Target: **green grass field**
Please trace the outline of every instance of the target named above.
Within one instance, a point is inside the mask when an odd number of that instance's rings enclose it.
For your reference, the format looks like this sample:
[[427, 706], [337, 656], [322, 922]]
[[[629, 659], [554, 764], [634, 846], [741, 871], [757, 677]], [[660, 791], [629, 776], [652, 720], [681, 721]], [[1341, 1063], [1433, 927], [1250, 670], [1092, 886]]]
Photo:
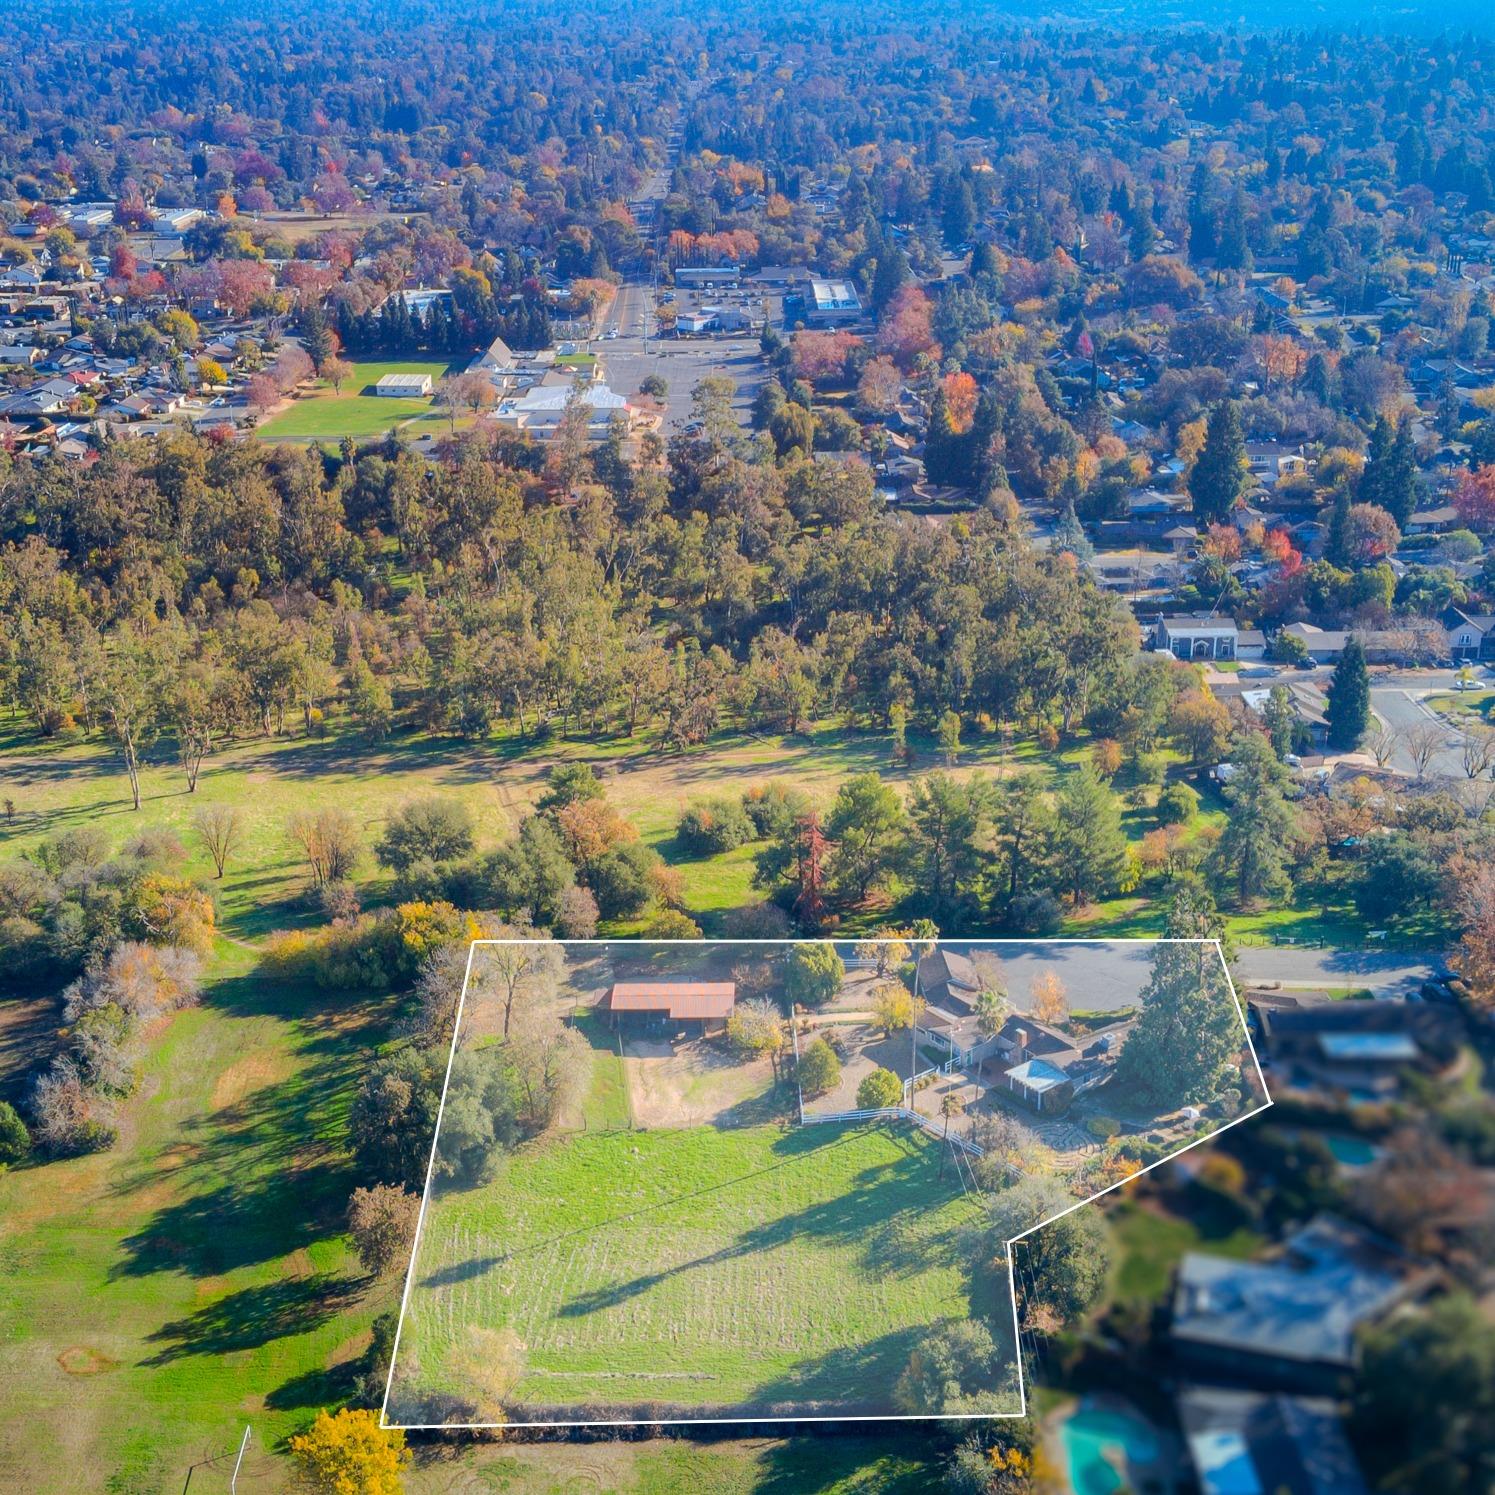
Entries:
[[428, 374], [434, 383], [459, 364], [449, 364], [443, 360], [372, 361], [355, 360], [353, 375], [337, 394], [321, 379], [311, 386], [313, 392], [299, 398], [255, 429], [261, 441], [337, 441], [346, 436], [360, 441], [375, 438], [400, 425], [430, 415], [434, 402], [432, 398], [395, 399], [376, 396], [371, 392], [378, 379], [389, 373]]
[[419, 1387], [456, 1393], [465, 1388], [446, 1363], [471, 1352], [471, 1328], [510, 1329], [526, 1347], [525, 1367], [510, 1400], [531, 1408], [597, 1405], [620, 1409], [662, 1403], [698, 1409], [792, 1405], [809, 1411], [887, 1412], [889, 1390], [926, 1326], [970, 1311], [968, 1276], [980, 1215], [951, 1174], [939, 1180], [937, 1144], [912, 1129], [760, 1126], [580, 1135], [521, 1148], [486, 1187], [446, 1194], [429, 1205], [396, 1370], [393, 1416]]
[[1153, 1306], [1170, 1290], [1179, 1261], [1188, 1252], [1197, 1251], [1244, 1260], [1255, 1257], [1265, 1245], [1265, 1238], [1258, 1232], [1221, 1218], [1219, 1209], [1212, 1211], [1193, 1201], [1188, 1218], [1136, 1201], [1129, 1201], [1109, 1214], [1119, 1252], [1111, 1286], [1110, 1301]]
[[394, 1283], [370, 1283], [345, 1247], [342, 1216], [355, 1179], [342, 1148], [346, 1106], [371, 1048], [384, 1036], [389, 1004], [262, 982], [245, 951], [222, 943], [200, 1006], [175, 1015], [153, 1037], [140, 1089], [122, 1108], [120, 1141], [111, 1152], [0, 1174], [0, 1427], [25, 1436], [0, 1435], [0, 1489], [56, 1491], [180, 1491], [190, 1463], [235, 1448], [246, 1421], [253, 1424], [258, 1449], [270, 1450], [324, 1406], [346, 1397], [373, 1318], [396, 1304]]
[[[937, 1495], [945, 1490], [941, 1450], [901, 1433], [848, 1434], [842, 1430], [833, 1438], [763, 1439], [699, 1443], [671, 1439], [529, 1446], [509, 1443], [467, 1447], [460, 1468], [467, 1481], [461, 1488], [513, 1495], [575, 1495], [579, 1491], [607, 1492], [611, 1495], [680, 1495], [685, 1492], [709, 1492], [713, 1495]], [[419, 1462], [405, 1483], [412, 1495], [448, 1495], [454, 1486], [451, 1459], [439, 1456]]]

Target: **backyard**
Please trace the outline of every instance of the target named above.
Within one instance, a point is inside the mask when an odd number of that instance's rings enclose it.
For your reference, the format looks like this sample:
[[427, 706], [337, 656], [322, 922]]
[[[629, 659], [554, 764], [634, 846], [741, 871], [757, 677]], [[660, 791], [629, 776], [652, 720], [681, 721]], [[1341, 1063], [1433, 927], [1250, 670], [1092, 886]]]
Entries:
[[462, 1392], [450, 1362], [470, 1353], [472, 1330], [511, 1331], [526, 1350], [509, 1402], [516, 1421], [586, 1405], [620, 1414], [666, 1403], [706, 1413], [712, 1408], [887, 1412], [889, 1390], [927, 1326], [969, 1312], [968, 1274], [980, 1212], [951, 1174], [940, 1181], [935, 1143], [908, 1129], [768, 1126], [576, 1135], [520, 1148], [486, 1187], [448, 1193], [428, 1206], [389, 1404], [392, 1421], [417, 1408], [419, 1391]]

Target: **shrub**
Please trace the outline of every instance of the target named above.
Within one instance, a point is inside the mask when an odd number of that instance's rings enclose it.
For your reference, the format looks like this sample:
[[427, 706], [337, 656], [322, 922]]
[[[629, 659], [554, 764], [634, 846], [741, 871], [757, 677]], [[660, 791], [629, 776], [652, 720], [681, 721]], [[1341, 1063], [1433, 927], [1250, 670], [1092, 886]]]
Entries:
[[729, 911], [724, 918], [724, 935], [730, 939], [782, 939], [789, 936], [793, 925], [786, 912], [775, 903], [764, 901], [754, 904], [744, 905]]
[[642, 938], [656, 940], [698, 940], [703, 935], [700, 926], [681, 910], [666, 908], [655, 913], [646, 924], [642, 932]]
[[30, 1135], [20, 1116], [8, 1102], [0, 1100], [0, 1168], [24, 1161], [31, 1149]]
[[1108, 1116], [1095, 1116], [1088, 1119], [1085, 1125], [1087, 1133], [1096, 1138], [1102, 1140], [1107, 1140], [1119, 1134], [1120, 1130], [1120, 1123], [1115, 1119]]
[[754, 838], [755, 826], [741, 803], [722, 797], [695, 803], [685, 808], [677, 821], [676, 836], [681, 847], [692, 855], [714, 855], [735, 849]]
[[824, 1094], [834, 1088], [839, 1082], [841, 1074], [841, 1062], [829, 1044], [822, 1038], [816, 1038], [809, 1043], [800, 1057], [797, 1074], [800, 1086], [807, 1095], [816, 1096]]
[[340, 880], [323, 885], [319, 895], [322, 911], [327, 918], [334, 921], [349, 921], [357, 918], [361, 908], [359, 891], [350, 881]]
[[72, 1057], [62, 1056], [37, 1080], [32, 1093], [31, 1110], [34, 1122], [34, 1140], [38, 1147], [52, 1156], [72, 1156], [104, 1150], [113, 1145], [117, 1136], [113, 1108], [106, 1099], [90, 1089]]
[[886, 1109], [898, 1106], [902, 1098], [902, 1084], [897, 1075], [884, 1068], [877, 1068], [864, 1077], [857, 1089], [857, 1108], [864, 1110]]
[[1048, 937], [1058, 932], [1063, 922], [1063, 912], [1057, 897], [1048, 889], [1040, 889], [1017, 894], [1011, 901], [1008, 908], [1008, 921], [1015, 932]]
[[1196, 814], [1200, 803], [1200, 795], [1188, 785], [1180, 782], [1167, 786], [1158, 797], [1157, 816], [1161, 825], [1185, 825], [1191, 822]]

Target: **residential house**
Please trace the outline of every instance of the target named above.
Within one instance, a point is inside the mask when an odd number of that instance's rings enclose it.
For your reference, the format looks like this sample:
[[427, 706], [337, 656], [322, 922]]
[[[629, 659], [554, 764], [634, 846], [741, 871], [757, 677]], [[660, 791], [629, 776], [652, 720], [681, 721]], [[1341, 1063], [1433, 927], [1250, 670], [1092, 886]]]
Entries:
[[1332, 1400], [1189, 1385], [1178, 1394], [1176, 1405], [1200, 1495], [1369, 1495], [1348, 1441], [1336, 1404]]
[[682, 980], [678, 981], [616, 981], [604, 996], [603, 1007], [614, 1030], [663, 1036], [702, 1036], [722, 1032], [735, 1006], [736, 992], [735, 982]]
[[1178, 1361], [1190, 1371], [1266, 1389], [1332, 1396], [1359, 1363], [1358, 1334], [1383, 1319], [1395, 1308], [1426, 1293], [1436, 1282], [1436, 1273], [1371, 1232], [1333, 1216], [1322, 1214], [1286, 1241], [1281, 1255], [1265, 1261], [1242, 1261], [1200, 1252], [1187, 1252], [1180, 1264], [1171, 1306], [1170, 1341]]
[[1448, 652], [1457, 663], [1495, 660], [1495, 615], [1470, 613], [1451, 606], [1442, 615], [1440, 620], [1446, 635]]
[[1236, 660], [1239, 654], [1239, 630], [1233, 620], [1209, 615], [1158, 616], [1155, 623], [1152, 636], [1152, 648], [1171, 653], [1181, 660]]
[[1287, 1085], [1326, 1090], [1360, 1100], [1383, 1099], [1397, 1091], [1404, 1071], [1441, 1072], [1457, 1059], [1460, 1034], [1458, 1016], [1446, 1007], [1392, 1000], [1356, 1000], [1288, 1008], [1250, 1000], [1247, 1011], [1265, 1059]]

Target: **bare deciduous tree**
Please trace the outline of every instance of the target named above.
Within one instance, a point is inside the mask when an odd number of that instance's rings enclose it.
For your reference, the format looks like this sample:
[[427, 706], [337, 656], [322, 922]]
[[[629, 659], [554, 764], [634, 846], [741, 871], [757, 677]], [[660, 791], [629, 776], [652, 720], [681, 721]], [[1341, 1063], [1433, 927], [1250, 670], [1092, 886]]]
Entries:
[[1495, 771], [1495, 730], [1478, 725], [1473, 725], [1466, 729], [1462, 750], [1462, 765], [1467, 778], [1475, 780]]
[[1442, 746], [1447, 729], [1431, 723], [1411, 729], [1405, 734], [1404, 743], [1416, 770], [1416, 777], [1420, 781], [1426, 778], [1433, 758]]
[[1393, 757], [1400, 740], [1400, 735], [1383, 722], [1376, 719], [1363, 740], [1363, 744], [1372, 754], [1378, 767], [1384, 769]]
[[215, 866], [217, 879], [222, 880], [228, 858], [237, 846], [242, 828], [242, 817], [237, 808], [220, 805], [199, 807], [192, 820], [193, 828]]
[[313, 877], [314, 886], [320, 888], [330, 883], [346, 880], [351, 874], [357, 861], [360, 848], [359, 831], [351, 816], [342, 811], [329, 809], [318, 812], [302, 812], [293, 816], [287, 825], [290, 836], [303, 850]]
[[558, 946], [537, 936], [533, 929], [505, 929], [500, 932], [499, 938], [510, 942], [483, 947], [474, 963], [475, 970], [480, 963], [485, 975], [491, 974], [503, 1012], [503, 1037], [508, 1038], [521, 996], [525, 999], [524, 1006], [532, 1009], [545, 1006], [556, 994], [563, 972], [562, 956]]

